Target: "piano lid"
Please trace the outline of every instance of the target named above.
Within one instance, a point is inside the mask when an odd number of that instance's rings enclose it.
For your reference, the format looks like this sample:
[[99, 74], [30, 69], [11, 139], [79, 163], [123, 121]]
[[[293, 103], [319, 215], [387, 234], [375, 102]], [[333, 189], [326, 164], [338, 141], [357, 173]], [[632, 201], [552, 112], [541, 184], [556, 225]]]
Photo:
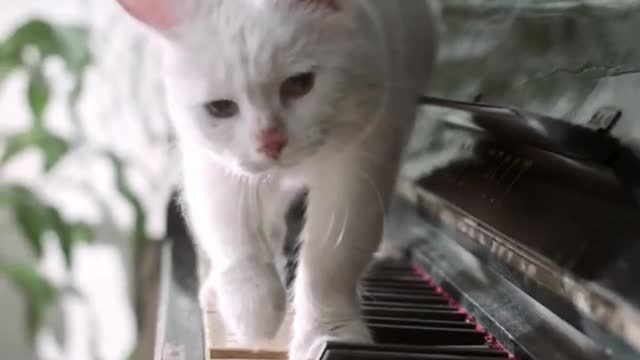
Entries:
[[427, 219], [438, 222], [456, 234], [455, 238], [463, 245], [546, 306], [560, 310], [568, 302], [582, 317], [567, 313], [564, 319], [579, 328], [584, 328], [583, 321], [592, 322], [604, 332], [614, 334], [640, 350], [640, 288], [636, 287], [635, 274], [640, 273], [640, 208], [637, 196], [640, 163], [633, 150], [626, 147], [607, 133], [621, 116], [616, 110], [594, 116], [594, 128], [573, 125], [543, 116], [500, 107], [430, 98], [423, 98], [424, 103], [472, 112], [473, 129], [450, 124], [451, 129], [464, 135], [465, 142], [459, 145], [467, 155], [417, 179], [418, 189], [406, 193], [418, 203]]

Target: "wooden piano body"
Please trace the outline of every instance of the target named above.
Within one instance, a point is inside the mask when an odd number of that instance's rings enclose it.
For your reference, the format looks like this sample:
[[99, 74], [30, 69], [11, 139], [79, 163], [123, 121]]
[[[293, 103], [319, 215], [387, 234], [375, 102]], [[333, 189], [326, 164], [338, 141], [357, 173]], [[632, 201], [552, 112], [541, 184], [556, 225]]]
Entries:
[[[460, 145], [465, 155], [424, 176], [401, 180], [391, 214], [388, 234], [407, 256], [402, 261], [375, 263], [363, 279], [364, 312], [379, 345], [328, 344], [323, 360], [372, 359], [518, 359], [523, 360], [640, 359], [640, 283], [636, 278], [640, 272], [640, 162], [634, 150], [623, 145], [607, 133], [621, 117], [616, 111], [599, 112], [589, 127], [573, 126], [547, 117], [485, 105], [424, 98], [424, 103], [466, 111], [472, 115], [469, 125], [444, 124], [450, 130], [469, 140]], [[279, 341], [260, 354], [231, 348], [212, 308], [201, 314], [196, 298], [195, 250], [174, 206], [169, 218], [170, 245], [167, 249], [161, 312], [157, 336], [156, 360], [249, 359], [286, 359], [286, 328]], [[292, 212], [292, 230], [299, 223], [300, 212]]]

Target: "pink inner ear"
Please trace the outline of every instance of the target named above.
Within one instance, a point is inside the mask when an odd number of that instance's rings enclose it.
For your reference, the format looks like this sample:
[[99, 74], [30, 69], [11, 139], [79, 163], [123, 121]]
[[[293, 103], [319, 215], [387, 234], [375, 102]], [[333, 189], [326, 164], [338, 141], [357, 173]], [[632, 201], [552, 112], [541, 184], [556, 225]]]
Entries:
[[173, 8], [170, 4], [171, 0], [117, 0], [122, 7], [132, 16], [142, 22], [158, 30], [165, 30], [176, 25], [176, 15]]

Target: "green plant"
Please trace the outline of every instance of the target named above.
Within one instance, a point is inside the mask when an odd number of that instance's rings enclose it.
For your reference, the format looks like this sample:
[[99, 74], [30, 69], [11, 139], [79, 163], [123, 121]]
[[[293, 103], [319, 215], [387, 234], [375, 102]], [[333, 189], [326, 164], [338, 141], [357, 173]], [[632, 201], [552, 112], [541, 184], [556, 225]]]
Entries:
[[[28, 83], [25, 95], [31, 116], [31, 126], [25, 131], [0, 138], [0, 169], [29, 149], [38, 149], [43, 156], [42, 176], [47, 176], [76, 149], [82, 147], [108, 158], [113, 167], [118, 191], [133, 209], [135, 217], [135, 224], [132, 233], [135, 258], [139, 257], [146, 241], [145, 212], [139, 200], [127, 184], [125, 177], [125, 161], [112, 152], [104, 149], [91, 149], [83, 135], [82, 124], [76, 110], [83, 87], [86, 71], [92, 63], [92, 56], [89, 45], [89, 33], [86, 27], [53, 24], [39, 19], [35, 19], [22, 24], [9, 36], [0, 43], [0, 85], [11, 73], [22, 72], [27, 75]], [[73, 265], [73, 252], [75, 244], [93, 241], [94, 231], [90, 224], [68, 221], [62, 216], [61, 211], [38, 195], [36, 190], [22, 184], [8, 184], [0, 182], [0, 206], [10, 210], [20, 231], [36, 258], [43, 256], [43, 237], [48, 234], [54, 234], [63, 252], [66, 264], [70, 269]], [[5, 276], [24, 297], [27, 310], [26, 319], [29, 338], [33, 341], [39, 329], [45, 324], [47, 311], [63, 296], [70, 294], [78, 295], [71, 285], [52, 285], [32, 264], [16, 263], [5, 254], [0, 254], [0, 275]], [[63, 138], [50, 131], [47, 126], [47, 110], [51, 100], [51, 84], [44, 72], [46, 64], [53, 59], [62, 60], [73, 83], [72, 89], [66, 96], [66, 104], [76, 131], [73, 138]]]

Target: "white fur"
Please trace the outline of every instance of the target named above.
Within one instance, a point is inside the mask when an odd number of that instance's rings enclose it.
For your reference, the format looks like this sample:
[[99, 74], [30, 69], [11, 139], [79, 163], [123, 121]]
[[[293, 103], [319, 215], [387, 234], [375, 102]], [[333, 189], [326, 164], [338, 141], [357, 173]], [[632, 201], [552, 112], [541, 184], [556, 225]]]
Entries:
[[[281, 326], [285, 309], [285, 290], [275, 267], [284, 237], [284, 212], [295, 191], [283, 186], [292, 183], [309, 189], [310, 194], [294, 296], [295, 315], [290, 357], [296, 360], [315, 360], [325, 340], [337, 339], [367, 342], [371, 339], [361, 319], [356, 288], [359, 278], [380, 242], [384, 217], [394, 186], [401, 156], [414, 123], [417, 97], [425, 90], [434, 60], [435, 38], [433, 22], [425, 0], [337, 0], [339, 12], [300, 0], [189, 0], [175, 18], [186, 19], [169, 28], [158, 29], [165, 39], [166, 85], [170, 111], [178, 136], [184, 176], [184, 199], [193, 234], [211, 260], [211, 272], [203, 293], [216, 296], [226, 324], [249, 344], [271, 338]], [[254, 133], [274, 121], [282, 121], [289, 142], [278, 162], [258, 153]], [[287, 106], [281, 105], [279, 86], [290, 75], [314, 70], [317, 82], [310, 94]], [[218, 99], [233, 99], [240, 105], [240, 113], [232, 119], [213, 120], [204, 109], [204, 103]], [[154, 17], [163, 6], [180, 11], [180, 0], [146, 0], [153, 5]], [[144, 6], [134, 14], [145, 22]], [[120, 0], [128, 5], [142, 0]], [[264, 221], [268, 213], [272, 221]]]

